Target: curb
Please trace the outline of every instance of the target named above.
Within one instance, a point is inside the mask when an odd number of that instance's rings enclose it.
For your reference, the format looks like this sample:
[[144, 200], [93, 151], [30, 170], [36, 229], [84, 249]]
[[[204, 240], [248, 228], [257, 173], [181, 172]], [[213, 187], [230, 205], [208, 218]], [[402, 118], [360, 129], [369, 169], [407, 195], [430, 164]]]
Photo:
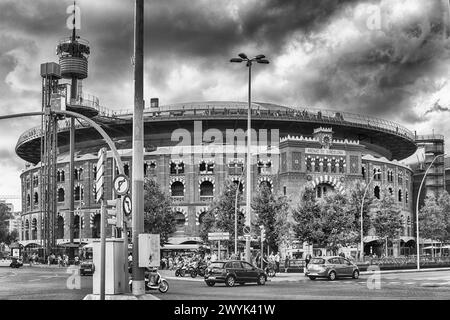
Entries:
[[[420, 270], [415, 269], [411, 269], [391, 270], [379, 270], [380, 273], [383, 274], [405, 273], [425, 272], [442, 271], [450, 271], [450, 268], [428, 268], [424, 269], [420, 269]], [[373, 274], [373, 271], [363, 271], [359, 273], [362, 274]]]
[[[105, 300], [160, 300], [160, 299], [150, 294], [145, 294], [140, 296], [136, 296], [129, 294], [120, 294], [116, 295], [105, 295]], [[94, 294], [88, 294], [82, 299], [85, 300], [100, 300], [100, 295]]]

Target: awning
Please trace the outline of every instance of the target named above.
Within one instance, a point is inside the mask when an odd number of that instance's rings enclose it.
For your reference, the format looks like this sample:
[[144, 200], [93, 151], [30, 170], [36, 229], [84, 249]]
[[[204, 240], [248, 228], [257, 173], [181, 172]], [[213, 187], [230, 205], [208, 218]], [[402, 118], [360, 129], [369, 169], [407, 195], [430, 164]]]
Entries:
[[32, 242], [27, 244], [26, 243], [25, 248], [35, 247], [33, 248], [38, 247], [42, 247], [42, 245], [38, 243], [34, 243]]
[[409, 236], [402, 236], [401, 235], [400, 240], [405, 242], [405, 243], [409, 241], [416, 241], [416, 238]]
[[166, 244], [163, 246], [161, 246], [161, 249], [164, 250], [198, 250], [203, 245], [195, 244]]
[[367, 243], [380, 240], [381, 238], [377, 236], [366, 236], [363, 238], [363, 242], [366, 243]]
[[428, 249], [439, 249], [442, 247], [431, 246], [429, 246], [427, 247], [422, 248], [425, 250]]

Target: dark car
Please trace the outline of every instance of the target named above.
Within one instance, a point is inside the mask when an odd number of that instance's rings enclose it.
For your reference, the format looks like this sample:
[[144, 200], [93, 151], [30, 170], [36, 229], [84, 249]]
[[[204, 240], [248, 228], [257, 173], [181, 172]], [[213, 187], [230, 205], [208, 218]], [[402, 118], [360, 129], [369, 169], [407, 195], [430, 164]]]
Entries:
[[92, 260], [86, 260], [80, 263], [80, 275], [93, 275], [94, 271], [94, 265]]
[[10, 267], [13, 268], [19, 268], [23, 266], [23, 262], [22, 259], [14, 258], [13, 256], [12, 261]]
[[251, 282], [255, 282], [259, 285], [264, 285], [267, 280], [267, 275], [265, 271], [250, 264], [244, 261], [236, 260], [232, 260], [230, 261], [216, 261], [211, 263], [206, 270], [204, 280], [208, 286], [213, 286], [217, 283], [225, 283], [226, 286], [233, 287], [236, 283], [243, 284]]
[[319, 257], [311, 259], [306, 270], [306, 274], [312, 281], [319, 277], [327, 278], [332, 281], [339, 277], [351, 277], [355, 279], [359, 279], [359, 270], [358, 266], [353, 263], [349, 260], [345, 258], [338, 256], [333, 256], [329, 257]]

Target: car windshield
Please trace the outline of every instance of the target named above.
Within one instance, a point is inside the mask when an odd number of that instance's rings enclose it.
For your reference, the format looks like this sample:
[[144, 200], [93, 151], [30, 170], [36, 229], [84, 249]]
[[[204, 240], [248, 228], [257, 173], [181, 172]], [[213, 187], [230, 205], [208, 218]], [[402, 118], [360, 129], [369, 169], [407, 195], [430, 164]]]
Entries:
[[313, 258], [310, 262], [310, 264], [324, 264], [325, 262], [325, 260], [321, 258]]
[[213, 262], [208, 266], [211, 268], [216, 268], [223, 269], [224, 263], [222, 262]]

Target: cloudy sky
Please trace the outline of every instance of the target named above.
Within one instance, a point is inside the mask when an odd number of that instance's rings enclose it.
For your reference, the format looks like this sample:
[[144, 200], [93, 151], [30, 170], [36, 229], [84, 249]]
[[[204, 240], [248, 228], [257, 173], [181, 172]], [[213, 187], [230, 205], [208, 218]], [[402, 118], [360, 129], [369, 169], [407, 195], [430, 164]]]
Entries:
[[[369, 1], [297, 0], [146, 0], [145, 71], [145, 98], [159, 97], [161, 104], [181, 102], [216, 100], [247, 101], [247, 74], [243, 65], [229, 64], [229, 59], [242, 51], [250, 55], [266, 54], [271, 64], [254, 66], [253, 95], [254, 100], [301, 107], [306, 106], [367, 114], [393, 120], [420, 134], [436, 132], [450, 136], [450, 128], [445, 121], [450, 113], [450, 70], [449, 9], [448, 0], [391, 0]], [[39, 66], [41, 62], [56, 61], [55, 48], [58, 40], [71, 34], [65, 25], [69, 16], [65, 9], [73, 2], [58, 0], [0, 0], [0, 114], [5, 114], [40, 110], [40, 87]], [[83, 84], [84, 92], [99, 96], [102, 105], [112, 109], [132, 108], [133, 102], [131, 55], [133, 48], [133, 0], [77, 0], [81, 9], [81, 36], [90, 41], [91, 51], [89, 77]], [[15, 145], [21, 133], [32, 126], [39, 125], [39, 120], [30, 118], [13, 121], [2, 121], [0, 125], [0, 195], [20, 195], [19, 175], [25, 163], [15, 155]], [[14, 201], [17, 210], [21, 203]]]

